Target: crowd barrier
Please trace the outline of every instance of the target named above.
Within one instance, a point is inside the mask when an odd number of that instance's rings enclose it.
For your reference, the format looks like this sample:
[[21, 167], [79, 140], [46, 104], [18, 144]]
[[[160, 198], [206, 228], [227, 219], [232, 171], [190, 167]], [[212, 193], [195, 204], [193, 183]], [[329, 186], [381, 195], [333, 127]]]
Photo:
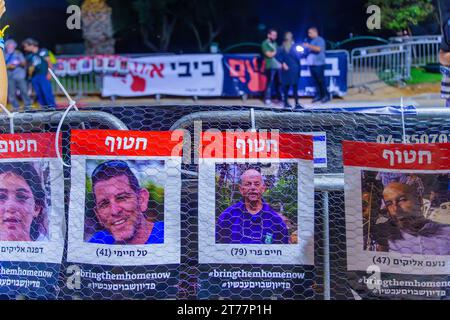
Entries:
[[[36, 112], [15, 114], [14, 119], [0, 114], [1, 141], [14, 129], [14, 134], [56, 133], [61, 120], [61, 160], [66, 164], [60, 176], [51, 173], [60, 163], [55, 152], [54, 140], [43, 140], [41, 146], [49, 148], [49, 168], [44, 166], [43, 173], [49, 175], [48, 186], [52, 191], [49, 204], [61, 211], [52, 213], [60, 219], [62, 245], [61, 249], [62, 263], [37, 259], [35, 251], [52, 250], [44, 242], [27, 245], [21, 242], [0, 242], [0, 292], [4, 298], [49, 299], [331, 299], [413, 299], [417, 298], [446, 299], [448, 271], [438, 265], [440, 260], [447, 264], [446, 256], [427, 256], [428, 261], [437, 261], [435, 266], [428, 266], [425, 272], [419, 272], [410, 265], [398, 266], [398, 270], [384, 269], [383, 263], [375, 261], [369, 264], [380, 269], [349, 268], [349, 260], [361, 249], [354, 245], [357, 235], [351, 231], [358, 224], [348, 216], [349, 206], [358, 208], [365, 198], [345, 199], [344, 194], [350, 183], [343, 180], [346, 169], [342, 141], [370, 142], [380, 145], [405, 142], [413, 147], [417, 143], [448, 142], [450, 131], [450, 113], [444, 109], [419, 109], [413, 114], [379, 115], [332, 111], [293, 112], [285, 110], [251, 109], [247, 107], [178, 106], [89, 108], [71, 112], [63, 119], [63, 112]], [[216, 189], [208, 184], [204, 164], [198, 156], [202, 132], [232, 132], [253, 134], [266, 131], [288, 136], [293, 133], [314, 134], [314, 158], [318, 145], [327, 158], [326, 165], [315, 164], [313, 179], [288, 179], [294, 162], [290, 160], [274, 171], [263, 166], [264, 160], [257, 161], [268, 177], [266, 181], [274, 189], [267, 196], [275, 207], [289, 217], [288, 221], [301, 230], [301, 223], [289, 216], [292, 203], [303, 206], [305, 200], [290, 189], [281, 189], [284, 183], [313, 183], [313, 218], [310, 253], [302, 242], [302, 234], [290, 235], [288, 248], [275, 244], [264, 247], [237, 246], [233, 256], [221, 261], [214, 251], [220, 251], [222, 247], [206, 242], [204, 213], [214, 200], [210, 195]], [[179, 239], [156, 257], [162, 262], [136, 263], [138, 255], [158, 254], [161, 245], [156, 241], [151, 250], [144, 246], [124, 250], [123, 246], [100, 246], [94, 257], [85, 256], [85, 243], [99, 227], [91, 203], [92, 182], [87, 174], [106, 159], [129, 159], [135, 159], [129, 162], [140, 181], [145, 181], [155, 208], [164, 208], [162, 213], [152, 212], [153, 219], [163, 219], [167, 233], [164, 239]], [[172, 154], [164, 161], [171, 161], [171, 187], [162, 192], [159, 185], [167, 180], [167, 173], [160, 164], [165, 146], [160, 134], [183, 131], [182, 161], [178, 162]], [[138, 141], [146, 131], [150, 138], [146, 143], [161, 152], [156, 160], [139, 160]], [[216, 179], [236, 187], [233, 172], [241, 169], [216, 163]], [[350, 155], [360, 159], [370, 158], [372, 145], [366, 145]], [[374, 257], [409, 263], [421, 259], [402, 259], [387, 252]], [[433, 184], [424, 178], [424, 199], [429, 197]], [[17, 257], [21, 250], [29, 250], [25, 261], [19, 262], [7, 257]], [[217, 197], [233, 197], [216, 184]], [[122, 145], [108, 138], [99, 144], [104, 134], [119, 137]], [[367, 279], [382, 281], [382, 287], [371, 288]], [[2, 151], [1, 162], [11, 162], [13, 157]], [[30, 160], [42, 165], [44, 156], [38, 159], [34, 153]], [[82, 238], [77, 240], [72, 230], [79, 230]], [[59, 178], [63, 178], [64, 188], [57, 188]], [[151, 181], [145, 180], [146, 175], [160, 177]], [[305, 225], [309, 217], [300, 214], [300, 218]], [[447, 171], [441, 168], [435, 172], [441, 175]], [[55, 232], [48, 238], [59, 239]], [[172, 234], [174, 225], [178, 225], [178, 231]], [[277, 197], [282, 197], [283, 203], [276, 202]], [[300, 260], [309, 253], [309, 260]], [[89, 135], [82, 133], [95, 128]], [[182, 185], [176, 186], [177, 176]], [[240, 193], [234, 188], [235, 197]], [[377, 204], [372, 198], [368, 203]]]
[[[246, 98], [250, 96], [260, 97], [263, 93], [267, 82], [264, 72], [263, 62], [259, 54], [190, 55], [142, 55], [138, 55], [63, 56], [59, 56], [55, 71], [70, 94], [79, 96], [94, 95], [101, 95], [112, 98], [119, 97], [155, 96], [159, 99], [163, 95], [177, 95], [197, 98], [202, 96], [219, 97], [235, 97]], [[370, 89], [370, 85], [378, 82], [395, 83], [402, 83], [410, 79], [412, 67], [421, 67], [438, 62], [438, 55], [442, 36], [397, 37], [389, 39], [391, 43], [386, 45], [355, 48], [350, 53], [345, 50], [332, 50], [327, 52], [326, 80], [333, 95], [344, 96], [347, 92], [347, 86], [352, 87]], [[303, 60], [300, 80], [299, 93], [302, 97], [314, 95], [315, 90], [306, 64]], [[61, 95], [59, 87], [54, 83], [54, 91]], [[176, 86], [167, 86], [175, 82]]]
[[410, 47], [411, 47], [412, 63], [411, 61], [412, 67], [422, 67], [428, 64], [434, 64], [439, 63], [439, 55], [440, 45], [442, 41], [442, 35], [428, 35], [426, 36], [399, 37], [389, 38], [390, 42], [395, 43], [402, 43]]
[[411, 47], [403, 45], [384, 45], [382, 46], [374, 46], [354, 49], [351, 53], [351, 72], [350, 87], [364, 87], [368, 89], [370, 85], [378, 82], [397, 83], [410, 79], [411, 65]]
[[[80, 96], [92, 94], [100, 94], [104, 97], [132, 97], [170, 95], [196, 97], [233, 97], [262, 96], [267, 85], [264, 62], [260, 54], [187, 54], [183, 55], [159, 55], [139, 56], [116, 55], [80, 56], [60, 56], [54, 70], [69, 93]], [[343, 50], [327, 51], [327, 64], [325, 75], [331, 92], [337, 96], [344, 96], [347, 91], [347, 79], [348, 53]], [[299, 83], [299, 95], [310, 96], [315, 94], [315, 87], [308, 68], [303, 59], [302, 68]], [[54, 90], [59, 94], [61, 92], [58, 86], [54, 83]]]
[[402, 84], [411, 78], [411, 67], [423, 67], [429, 64], [435, 64], [439, 63], [439, 52], [442, 39], [442, 36], [437, 35], [435, 36], [394, 37], [389, 39], [391, 43], [387, 45], [363, 47], [353, 49], [350, 56], [349, 72], [350, 76], [349, 81], [349, 87], [364, 88], [372, 92], [370, 85], [380, 82], [395, 84]]

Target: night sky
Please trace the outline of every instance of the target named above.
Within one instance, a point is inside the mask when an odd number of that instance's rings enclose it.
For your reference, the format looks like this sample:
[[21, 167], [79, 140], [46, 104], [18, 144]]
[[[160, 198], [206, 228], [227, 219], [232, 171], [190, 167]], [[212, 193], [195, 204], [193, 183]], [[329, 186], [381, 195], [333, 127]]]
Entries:
[[[337, 41], [346, 39], [350, 33], [357, 35], [368, 35], [365, 25], [367, 17], [365, 10], [367, 0], [254, 0], [241, 0], [245, 1], [251, 1], [253, 10], [245, 17], [248, 21], [246, 30], [241, 30], [240, 37], [236, 37], [236, 31], [230, 26], [220, 42], [224, 46], [243, 41], [260, 42], [266, 32], [258, 30], [258, 26], [275, 27], [281, 32], [289, 30], [293, 32], [298, 41], [302, 41], [306, 35], [306, 31], [309, 26], [315, 25], [328, 40]], [[74, 43], [83, 41], [81, 31], [71, 31], [65, 28], [67, 2], [63, 0], [7, 0], [8, 11], [5, 21], [11, 24], [10, 35], [20, 41], [29, 36], [37, 38], [42, 44], [49, 48], [54, 49], [56, 44]], [[135, 44], [123, 43], [119, 36], [118, 51], [142, 51], [139, 41], [134, 40]], [[173, 42], [174, 51], [186, 49], [186, 41], [190, 44], [191, 40], [175, 38]]]

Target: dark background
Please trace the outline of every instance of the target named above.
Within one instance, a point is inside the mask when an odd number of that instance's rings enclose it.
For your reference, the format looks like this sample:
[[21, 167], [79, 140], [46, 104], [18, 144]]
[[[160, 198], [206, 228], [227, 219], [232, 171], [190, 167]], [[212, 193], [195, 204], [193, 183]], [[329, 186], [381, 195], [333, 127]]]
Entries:
[[[327, 40], [338, 41], [348, 38], [350, 32], [355, 36], [360, 35], [391, 36], [392, 33], [369, 33], [366, 26], [366, 20], [368, 16], [366, 12], [366, 0], [347, 0], [343, 1], [329, 0], [241, 0], [241, 6], [235, 8], [237, 14], [229, 15], [229, 21], [222, 32], [216, 40], [222, 49], [231, 45], [242, 42], [259, 42], [263, 40], [268, 28], [275, 27], [281, 32], [288, 30], [292, 31], [298, 41], [303, 41], [309, 26], [317, 26]], [[19, 41], [31, 36], [39, 40], [44, 46], [53, 50], [57, 44], [79, 43], [83, 42], [81, 30], [67, 30], [66, 25], [68, 1], [64, 0], [7, 0], [8, 10], [5, 21], [11, 24], [9, 35]], [[137, 18], [131, 16], [132, 23], [116, 32], [116, 49], [118, 53], [141, 53], [150, 51], [142, 44], [138, 30], [137, 22]], [[179, 22], [174, 33], [170, 48], [170, 52], [197, 52], [194, 34]], [[439, 31], [431, 21], [413, 29], [416, 34], [432, 34]], [[118, 14], [117, 10], [113, 15], [114, 25], [117, 25]], [[246, 50], [248, 51], [258, 51], [256, 47]], [[358, 43], [364, 45], [373, 43]]]

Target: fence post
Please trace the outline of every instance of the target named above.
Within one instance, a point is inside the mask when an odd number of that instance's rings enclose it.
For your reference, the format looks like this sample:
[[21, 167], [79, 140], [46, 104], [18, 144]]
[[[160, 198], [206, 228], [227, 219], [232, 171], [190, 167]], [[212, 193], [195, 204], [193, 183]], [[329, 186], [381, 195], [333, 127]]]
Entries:
[[323, 269], [324, 269], [323, 273], [324, 293], [324, 300], [331, 300], [330, 289], [330, 256], [329, 258], [330, 250], [329, 227], [329, 195], [328, 191], [324, 191], [322, 200], [323, 212], [323, 227], [324, 225], [323, 232], [324, 236], [323, 238], [324, 254], [323, 265], [324, 263]]
[[409, 80], [411, 77], [412, 59], [412, 44], [407, 44], [406, 47], [406, 56], [405, 70], [406, 72], [404, 81], [405, 80]]

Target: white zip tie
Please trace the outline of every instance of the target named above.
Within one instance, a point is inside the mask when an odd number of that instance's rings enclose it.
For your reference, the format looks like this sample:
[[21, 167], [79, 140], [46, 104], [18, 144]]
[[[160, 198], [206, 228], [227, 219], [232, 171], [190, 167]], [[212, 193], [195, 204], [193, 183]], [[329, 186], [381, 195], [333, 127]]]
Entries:
[[[64, 86], [63, 86], [58, 78], [54, 72], [49, 68], [48, 70], [51, 75], [56, 82], [57, 84], [63, 92], [66, 97], [69, 101], [69, 105], [73, 103], [76, 105], [76, 103], [71, 97], [68, 93]], [[75, 109], [78, 111], [78, 108]]]
[[8, 115], [10, 127], [10, 133], [13, 134], [14, 134], [14, 118], [15, 112], [11, 112], [2, 104], [0, 104], [1, 109]]
[[64, 167], [66, 167], [70, 168], [71, 166], [65, 163], [60, 153], [59, 147], [59, 138], [61, 129], [64, 121], [67, 115], [70, 111], [72, 108], [76, 108], [76, 102], [72, 101], [69, 106], [65, 111], [58, 125], [56, 133], [55, 142], [55, 148], [57, 157]]
[[256, 128], [255, 115], [254, 108], [251, 108], [250, 110], [251, 124], [251, 128], [252, 126], [251, 132], [256, 132]]
[[404, 104], [403, 97], [401, 97], [401, 109], [402, 121], [402, 125], [403, 139], [402, 139], [404, 144], [406, 144], [406, 130], [404, 114]]
[[[55, 149], [58, 160], [61, 162], [64, 167], [66, 167], [70, 168], [71, 166], [65, 163], [60, 153], [59, 147], [59, 138], [62, 126], [65, 119], [67, 115], [73, 107], [76, 111], [79, 111], [75, 100], [73, 100], [54, 72], [49, 68], [48, 70], [49, 72], [68, 100], [69, 101], [69, 105], [67, 109], [65, 111], [58, 124], [55, 140]], [[82, 128], [85, 129], [84, 123], [82, 123]]]

